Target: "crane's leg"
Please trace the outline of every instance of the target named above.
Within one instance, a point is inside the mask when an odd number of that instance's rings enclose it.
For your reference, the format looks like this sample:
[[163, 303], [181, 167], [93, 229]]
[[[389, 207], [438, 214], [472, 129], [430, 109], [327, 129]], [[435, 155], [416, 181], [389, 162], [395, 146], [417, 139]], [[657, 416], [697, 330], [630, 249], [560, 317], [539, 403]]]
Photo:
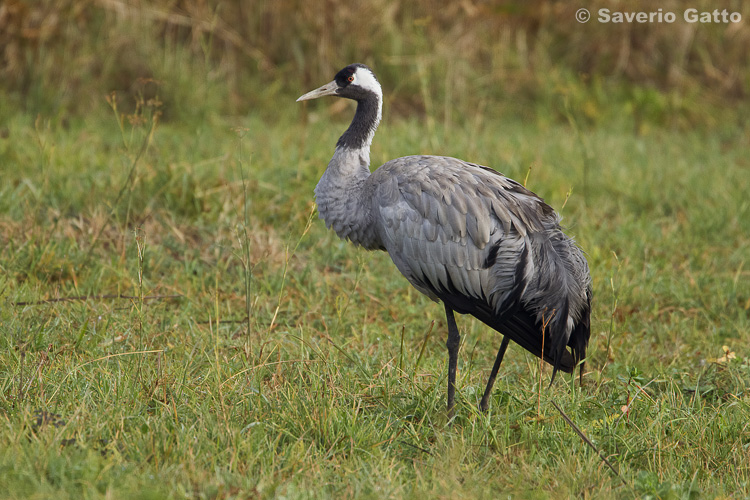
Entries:
[[479, 407], [481, 412], [487, 412], [489, 405], [489, 398], [501, 363], [509, 343], [509, 337], [504, 336], [489, 378]]
[[454, 414], [455, 385], [458, 354], [461, 338], [455, 320], [453, 310], [447, 305], [445, 305], [446, 316], [448, 328], [448, 338], [446, 344], [449, 356], [448, 373], [448, 394], [447, 407], [449, 420]]

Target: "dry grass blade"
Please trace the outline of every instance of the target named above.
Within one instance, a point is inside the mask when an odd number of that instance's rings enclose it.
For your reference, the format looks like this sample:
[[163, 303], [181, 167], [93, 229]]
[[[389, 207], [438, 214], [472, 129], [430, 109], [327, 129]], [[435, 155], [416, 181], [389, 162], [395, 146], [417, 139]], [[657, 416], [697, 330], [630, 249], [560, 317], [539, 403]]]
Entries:
[[583, 432], [567, 415], [554, 401], [550, 401], [568, 424], [590, 448], [596, 452], [600, 458], [609, 468], [622, 482], [626, 486], [630, 486], [619, 473], [619, 472], [608, 460], [604, 455]]

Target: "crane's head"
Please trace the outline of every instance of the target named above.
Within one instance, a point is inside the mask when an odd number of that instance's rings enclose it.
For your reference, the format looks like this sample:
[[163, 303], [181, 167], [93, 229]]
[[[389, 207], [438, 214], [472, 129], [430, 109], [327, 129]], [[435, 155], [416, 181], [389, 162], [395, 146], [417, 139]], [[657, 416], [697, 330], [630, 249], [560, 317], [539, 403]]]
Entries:
[[296, 100], [299, 102], [329, 95], [343, 97], [359, 101], [375, 95], [380, 100], [382, 100], [382, 89], [377, 79], [371, 69], [363, 64], [356, 63], [347, 66], [338, 72], [333, 81], [301, 96]]

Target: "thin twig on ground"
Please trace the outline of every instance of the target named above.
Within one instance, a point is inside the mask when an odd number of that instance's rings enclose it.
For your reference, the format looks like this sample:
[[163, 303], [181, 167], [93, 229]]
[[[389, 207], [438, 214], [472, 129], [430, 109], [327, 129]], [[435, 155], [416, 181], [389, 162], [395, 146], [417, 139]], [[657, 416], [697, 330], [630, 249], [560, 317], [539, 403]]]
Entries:
[[[17, 306], [24, 306], [48, 304], [62, 302], [64, 302], [98, 300], [114, 300], [123, 299], [128, 300], [141, 299], [141, 296], [136, 296], [121, 294], [105, 294], [101, 295], [88, 295], [63, 297], [33, 301], [22, 301], [12, 302], [12, 305]], [[184, 296], [180, 294], [175, 294], [171, 295], [157, 295], [143, 296], [142, 300], [159, 300], [181, 298]]]
[[567, 415], [554, 401], [550, 401], [564, 419], [586, 444], [596, 452], [600, 458], [624, 484], [625, 486], [629, 486], [622, 476], [620, 475], [618, 471], [608, 460], [604, 455], [587, 437], [583, 432]]

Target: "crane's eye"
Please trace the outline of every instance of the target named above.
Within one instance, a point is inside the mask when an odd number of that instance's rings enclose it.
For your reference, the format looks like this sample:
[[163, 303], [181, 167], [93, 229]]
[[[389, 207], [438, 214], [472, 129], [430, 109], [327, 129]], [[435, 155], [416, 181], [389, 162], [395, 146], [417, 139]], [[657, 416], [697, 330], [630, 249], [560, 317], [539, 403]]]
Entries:
[[353, 82], [355, 78], [353, 77], [355, 76], [351, 75], [347, 78], [348, 82]]

